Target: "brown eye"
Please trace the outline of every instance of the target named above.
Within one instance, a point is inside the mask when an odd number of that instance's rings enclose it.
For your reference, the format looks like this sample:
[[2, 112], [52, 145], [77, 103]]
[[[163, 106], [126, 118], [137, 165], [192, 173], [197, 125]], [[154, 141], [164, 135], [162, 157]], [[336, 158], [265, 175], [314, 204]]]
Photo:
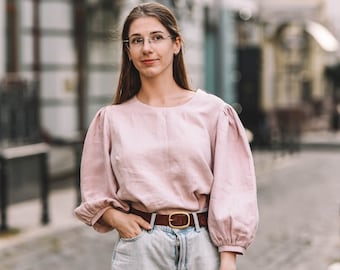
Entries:
[[156, 43], [161, 41], [165, 39], [161, 34], [156, 34], [158, 35], [154, 35], [150, 37], [151, 42], [152, 42]]
[[134, 45], [139, 45], [144, 43], [144, 39], [141, 37], [138, 37], [131, 39], [130, 43]]

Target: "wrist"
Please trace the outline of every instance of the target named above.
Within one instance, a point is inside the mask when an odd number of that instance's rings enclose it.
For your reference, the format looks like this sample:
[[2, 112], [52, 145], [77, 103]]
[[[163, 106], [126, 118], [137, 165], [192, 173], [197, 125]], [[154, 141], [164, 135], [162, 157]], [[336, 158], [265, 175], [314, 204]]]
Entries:
[[100, 220], [100, 221], [113, 228], [115, 227], [115, 217], [117, 214], [118, 210], [117, 210], [113, 208], [108, 208], [103, 214]]
[[236, 270], [236, 253], [232, 252], [224, 251], [225, 252], [220, 252], [220, 257], [221, 267], [220, 269]]

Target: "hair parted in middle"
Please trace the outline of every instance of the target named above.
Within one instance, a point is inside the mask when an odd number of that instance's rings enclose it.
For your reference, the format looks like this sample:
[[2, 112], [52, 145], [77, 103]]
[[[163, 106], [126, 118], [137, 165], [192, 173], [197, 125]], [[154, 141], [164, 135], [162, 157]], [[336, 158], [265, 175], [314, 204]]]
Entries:
[[[122, 42], [128, 40], [130, 27], [133, 21], [142, 17], [154, 17], [168, 30], [173, 40], [180, 38], [182, 43], [182, 39], [176, 18], [169, 8], [159, 3], [151, 2], [140, 4], [133, 8], [127, 17], [124, 23], [121, 38]], [[141, 82], [139, 73], [132, 62], [129, 58], [128, 47], [124, 42], [122, 45], [122, 57], [120, 74], [118, 83], [113, 102], [113, 104], [120, 104], [128, 100], [138, 93], [141, 87]], [[178, 54], [174, 55], [173, 66], [173, 76], [176, 83], [181, 87], [185, 89], [190, 89], [183, 54], [182, 45], [181, 43], [181, 48]]]

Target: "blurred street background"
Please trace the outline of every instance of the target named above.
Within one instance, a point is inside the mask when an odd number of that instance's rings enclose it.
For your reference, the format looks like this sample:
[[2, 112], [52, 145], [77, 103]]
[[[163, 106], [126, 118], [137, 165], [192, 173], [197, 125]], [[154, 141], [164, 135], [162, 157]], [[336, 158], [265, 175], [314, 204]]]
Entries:
[[[338, 14], [340, 4], [339, 0], [159, 0], [174, 11], [181, 27], [185, 45], [184, 51], [192, 86], [218, 95], [235, 108], [249, 133], [249, 139], [253, 151], [258, 184], [260, 219], [258, 235], [245, 256], [239, 258], [239, 270], [340, 270], [340, 256], [340, 18]], [[75, 219], [72, 212], [79, 202], [79, 166], [83, 139], [90, 121], [100, 107], [111, 103], [119, 75], [121, 44], [119, 33], [126, 14], [135, 4], [147, 1], [129, 0], [0, 0], [0, 225], [0, 270], [81, 269], [109, 269], [112, 249], [112, 233], [98, 234]]]

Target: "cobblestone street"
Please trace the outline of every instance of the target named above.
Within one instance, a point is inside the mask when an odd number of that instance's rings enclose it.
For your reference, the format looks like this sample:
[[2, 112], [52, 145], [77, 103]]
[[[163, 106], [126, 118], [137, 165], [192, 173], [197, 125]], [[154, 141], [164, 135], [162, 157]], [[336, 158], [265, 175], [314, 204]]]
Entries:
[[[337, 151], [329, 152], [302, 151], [301, 153], [283, 157], [271, 153], [264, 155], [260, 153], [253, 153], [256, 160], [263, 159], [262, 164], [257, 166], [258, 189], [260, 213], [260, 224], [256, 240], [244, 256], [238, 258], [238, 270], [327, 270], [328, 265], [340, 259], [340, 156]], [[100, 234], [75, 221], [71, 226], [66, 226], [49, 233], [27, 239], [16, 244], [5, 245], [6, 239], [0, 239], [0, 270], [58, 270], [62, 269], [83, 270], [103, 270], [110, 269], [112, 242], [112, 233]]]
[[328, 265], [340, 259], [340, 178], [340, 156], [338, 152], [303, 152], [292, 158], [290, 162], [263, 175], [259, 175], [259, 185], [258, 190], [260, 213], [260, 224], [256, 240], [245, 256], [239, 259], [239, 270], [316, 270], [327, 269]]

